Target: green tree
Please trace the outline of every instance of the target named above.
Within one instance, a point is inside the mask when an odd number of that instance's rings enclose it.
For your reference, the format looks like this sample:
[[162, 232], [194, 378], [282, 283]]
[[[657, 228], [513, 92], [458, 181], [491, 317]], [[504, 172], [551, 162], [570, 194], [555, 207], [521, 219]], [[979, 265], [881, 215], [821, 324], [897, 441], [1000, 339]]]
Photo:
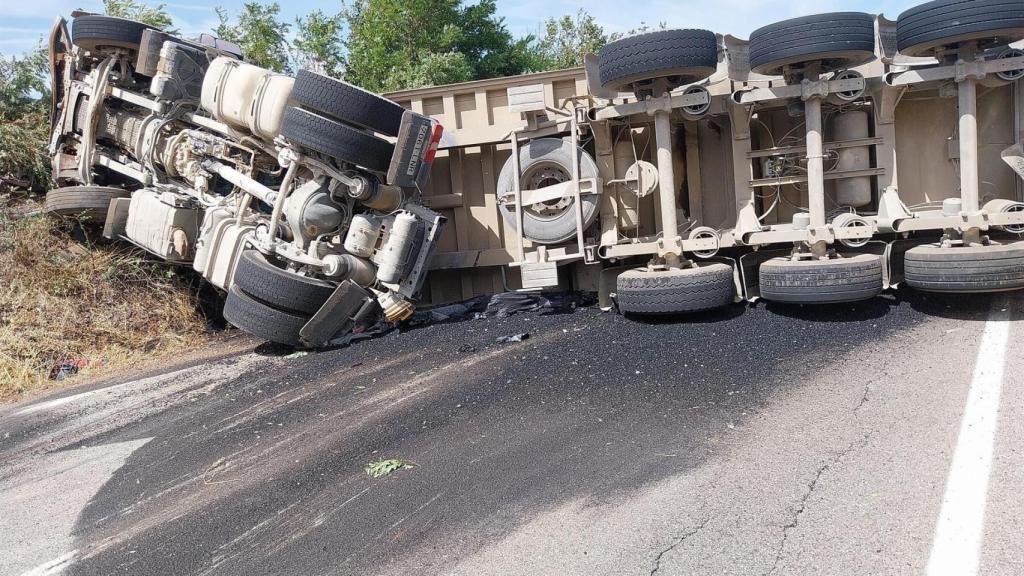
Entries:
[[665, 30], [667, 26], [666, 22], [662, 21], [655, 26], [650, 25], [643, 21], [642, 20], [640, 26], [631, 29], [625, 33], [617, 32], [610, 35], [608, 39], [609, 42], [617, 40], [628, 36], [660, 30]]
[[545, 32], [533, 47], [534, 58], [533, 67], [536, 71], [568, 68], [582, 66], [587, 53], [596, 52], [607, 43], [608, 39], [603, 29], [590, 14], [580, 8], [575, 16], [567, 15], [560, 18], [549, 18], [544, 24]]
[[177, 30], [173, 28], [173, 20], [171, 16], [166, 10], [166, 4], [160, 4], [152, 7], [136, 0], [104, 0], [104, 10], [106, 15], [134, 20], [145, 23], [169, 33], [176, 34]]
[[513, 40], [502, 19], [495, 16], [495, 0], [484, 0], [466, 7], [461, 0], [356, 0], [344, 12], [349, 31], [344, 45], [348, 49], [346, 79], [373, 91], [386, 91], [523, 73], [530, 63], [528, 46], [532, 39]]
[[22, 57], [0, 57], [0, 188], [22, 188], [36, 190], [44, 190], [49, 180], [47, 146], [49, 131], [49, 117], [50, 95], [48, 77], [48, 63], [45, 50], [41, 46]]
[[271, 4], [262, 4], [258, 2], [246, 2], [233, 22], [227, 10], [218, 6], [216, 12], [220, 21], [214, 32], [220, 38], [238, 44], [248, 62], [279, 72], [290, 71], [289, 46], [286, 38], [291, 26], [279, 19], [280, 7], [276, 2]]
[[331, 16], [325, 15], [322, 11], [317, 10], [304, 17], [297, 17], [296, 22], [296, 34], [293, 44], [294, 50], [293, 58], [296, 68], [306, 68], [332, 76], [339, 76], [343, 70], [345, 61], [341, 36], [343, 17], [341, 13]]

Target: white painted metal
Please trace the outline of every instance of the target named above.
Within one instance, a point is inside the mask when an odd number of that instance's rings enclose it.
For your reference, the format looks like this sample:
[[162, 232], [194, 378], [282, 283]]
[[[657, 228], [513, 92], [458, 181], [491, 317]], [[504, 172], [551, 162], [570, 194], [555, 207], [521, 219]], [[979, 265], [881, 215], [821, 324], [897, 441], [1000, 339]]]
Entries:
[[393, 284], [399, 282], [402, 277], [412, 250], [416, 232], [419, 225], [415, 216], [407, 212], [399, 212], [393, 219], [388, 230], [382, 249], [377, 252], [373, 261], [378, 265], [377, 277], [382, 283]]
[[247, 128], [249, 109], [254, 94], [258, 84], [269, 71], [228, 57], [218, 57], [210, 65], [205, 75], [201, 93], [201, 105], [219, 121], [240, 128]]
[[823, 151], [821, 117], [821, 99], [816, 95], [804, 101], [806, 132], [808, 199], [808, 205], [810, 216], [810, 227], [815, 229], [824, 227], [826, 222], [824, 186]]
[[381, 223], [376, 217], [366, 214], [356, 214], [351, 220], [343, 246], [346, 251], [360, 257], [367, 258], [372, 257], [381, 234]]
[[254, 224], [244, 221], [239, 224], [226, 208], [221, 207], [207, 212], [197, 249], [197, 257], [192, 267], [215, 286], [224, 290], [229, 289], [233, 282], [233, 277], [239, 256], [246, 247], [256, 228]]
[[678, 265], [682, 252], [679, 246], [675, 191], [675, 180], [672, 159], [671, 121], [669, 112], [665, 110], [659, 110], [654, 113], [655, 121], [655, 137], [657, 149], [657, 164], [659, 179], [659, 189], [658, 193], [660, 206], [663, 241], [662, 255], [666, 258], [666, 263], [670, 265]]
[[183, 204], [178, 196], [170, 192], [161, 192], [150, 189], [143, 189], [133, 192], [125, 231], [125, 235], [138, 245], [163, 258], [174, 261], [191, 260], [196, 241], [198, 237], [202, 211], [195, 207]]
[[[838, 179], [835, 184], [836, 199], [839, 205], [858, 207], [868, 205], [872, 200], [871, 177], [861, 177]], [[833, 132], [835, 139], [842, 141], [860, 139], [867, 139], [869, 134], [868, 113], [862, 110], [853, 110], [837, 114], [833, 121]], [[839, 147], [837, 151], [838, 159], [836, 170], [843, 171], [869, 169], [871, 165], [870, 147], [866, 146]]]
[[959, 127], [959, 151], [960, 191], [964, 210], [971, 212], [979, 210], [978, 136], [976, 111], [977, 101], [977, 81], [973, 78], [966, 78], [958, 83]]
[[273, 234], [269, 235], [264, 238], [264, 249], [269, 251], [273, 246], [284, 205], [287, 196], [291, 193], [292, 183], [299, 165], [298, 161], [293, 159], [288, 166], [284, 177], [274, 200], [271, 216], [268, 228]]
[[247, 125], [254, 135], [267, 140], [272, 140], [279, 135], [282, 121], [286, 108], [291, 102], [291, 94], [295, 78], [282, 74], [267, 73], [260, 80], [255, 90], [247, 112]]

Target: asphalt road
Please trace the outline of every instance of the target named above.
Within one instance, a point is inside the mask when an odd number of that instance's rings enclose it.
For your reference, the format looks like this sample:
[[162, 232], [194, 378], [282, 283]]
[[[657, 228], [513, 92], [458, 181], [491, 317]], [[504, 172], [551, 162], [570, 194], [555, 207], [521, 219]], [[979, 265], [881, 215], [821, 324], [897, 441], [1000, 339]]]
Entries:
[[[133, 381], [114, 381], [0, 409], [0, 574], [446, 575], [911, 574], [941, 573], [943, 553], [968, 560], [975, 549], [981, 574], [1024, 574], [1024, 324], [1024, 295], [937, 297], [904, 292], [857, 305], [811, 308], [738, 305], [710, 316], [644, 323], [585, 307], [568, 313], [442, 323], [355, 344], [349, 348], [289, 359], [258, 348], [215, 361]], [[369, 461], [399, 457], [414, 466], [375, 480], [363, 471]], [[984, 453], [985, 409], [999, 414], [988, 464]], [[529, 331], [524, 343], [497, 343], [496, 337]], [[977, 524], [975, 543], [956, 520]]]

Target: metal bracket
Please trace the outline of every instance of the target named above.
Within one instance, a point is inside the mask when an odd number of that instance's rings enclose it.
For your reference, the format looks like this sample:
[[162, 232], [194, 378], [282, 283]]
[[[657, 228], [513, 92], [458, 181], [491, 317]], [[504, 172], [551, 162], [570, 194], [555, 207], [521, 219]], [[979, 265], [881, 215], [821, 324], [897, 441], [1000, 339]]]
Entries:
[[825, 80], [813, 80], [805, 79], [801, 81], [801, 100], [806, 101], [815, 97], [827, 97], [830, 92], [829, 85], [829, 81]]
[[747, 87], [741, 88], [732, 93], [731, 100], [738, 104], [750, 104], [778, 100], [787, 100], [799, 98], [805, 101], [813, 97], [825, 97], [830, 94], [863, 91], [866, 85], [866, 81], [861, 75], [850, 75], [844, 78], [829, 80], [820, 80], [814, 81], [807, 79], [798, 84], [762, 87]]
[[[588, 178], [590, 179], [582, 179], [577, 182], [571, 180], [537, 189], [520, 191], [522, 205], [529, 205], [572, 196], [578, 183], [580, 196], [599, 194], [602, 188], [600, 179]], [[515, 200], [514, 192], [510, 192], [500, 198], [501, 203], [514, 206]]]
[[733, 140], [749, 140], [750, 136], [750, 125], [753, 107], [753, 104], [742, 104], [731, 101], [728, 107]]
[[955, 64], [949, 65], [890, 72], [883, 77], [885, 84], [892, 86], [904, 86], [932, 81], [949, 80], [954, 80], [958, 82], [968, 79], [981, 79], [987, 75], [1024, 69], [1024, 56], [1008, 58], [997, 58], [986, 60], [979, 59], [971, 61], [958, 60]]
[[958, 60], [954, 65], [954, 81], [959, 82], [968, 79], [980, 80], [986, 77], [985, 61], [980, 58], [973, 61], [968, 61]]
[[706, 109], [710, 106], [711, 100], [710, 92], [698, 85], [691, 85], [675, 90], [673, 93], [654, 98], [595, 109], [591, 111], [592, 120], [603, 120], [624, 117], [636, 114], [646, 114], [653, 115], [661, 111], [670, 112], [676, 108], [693, 110]]
[[883, 82], [876, 85], [872, 91], [872, 98], [876, 104], [873, 108], [876, 122], [883, 124], [893, 124], [895, 121], [895, 110], [903, 96], [907, 90], [907, 86], [892, 86]]

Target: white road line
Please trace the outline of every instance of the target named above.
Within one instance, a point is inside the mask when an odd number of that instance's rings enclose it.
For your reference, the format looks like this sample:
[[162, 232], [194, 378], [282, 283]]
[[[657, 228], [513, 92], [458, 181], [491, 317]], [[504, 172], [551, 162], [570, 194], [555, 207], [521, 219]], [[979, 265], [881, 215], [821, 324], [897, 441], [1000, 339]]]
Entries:
[[59, 398], [54, 400], [46, 401], [27, 407], [15, 413], [17, 415], [26, 415], [46, 410], [75, 402], [84, 398], [97, 394], [98, 391], [90, 391]]
[[998, 299], [987, 321], [976, 358], [973, 377], [947, 482], [927, 569], [928, 576], [975, 576], [978, 570], [985, 511], [1005, 360], [1005, 354], [1010, 327], [1008, 310], [1003, 299]]
[[29, 571], [22, 574], [21, 576], [53, 576], [61, 573], [67, 567], [71, 564], [77, 554], [77, 550], [73, 550], [51, 561], [38, 566]]

